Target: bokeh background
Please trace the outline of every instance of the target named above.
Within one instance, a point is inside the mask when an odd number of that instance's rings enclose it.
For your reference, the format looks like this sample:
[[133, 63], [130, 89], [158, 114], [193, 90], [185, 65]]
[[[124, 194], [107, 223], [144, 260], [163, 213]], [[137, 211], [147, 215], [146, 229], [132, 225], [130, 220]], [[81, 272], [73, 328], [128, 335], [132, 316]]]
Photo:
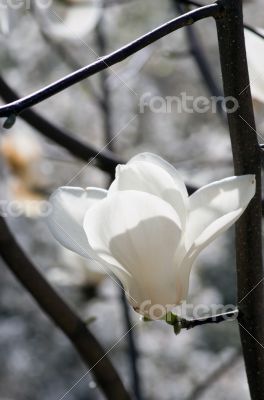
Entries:
[[[106, 143], [106, 125], [111, 136], [116, 136], [111, 145], [118, 156], [125, 160], [140, 152], [149, 151], [160, 155], [177, 167], [189, 185], [199, 186], [233, 174], [231, 151], [228, 130], [224, 119], [218, 113], [188, 113], [174, 108], [168, 113], [155, 112], [147, 107], [140, 113], [140, 103], [147, 92], [156, 97], [178, 96], [183, 92], [190, 96], [211, 96], [190, 51], [185, 29], [172, 34], [100, 75], [90, 78], [35, 107], [38, 112], [85, 142], [101, 149]], [[32, 199], [40, 205], [56, 187], [65, 185], [108, 187], [109, 177], [92, 164], [86, 165], [72, 157], [69, 153], [41, 136], [27, 124], [19, 120], [9, 132], [1, 127], [1, 199], [20, 201], [22, 212], [16, 217], [8, 217], [8, 221], [20, 243], [44, 274], [73, 308], [85, 319], [97, 316], [90, 328], [100, 340], [107, 351], [125, 332], [119, 289], [109, 277], [90, 271], [84, 260], [61, 247], [51, 236], [38, 206], [32, 208]], [[172, 2], [167, 0], [106, 0], [104, 10], [99, 1], [53, 1], [49, 8], [38, 6], [33, 0], [19, 10], [1, 8], [1, 74], [20, 95], [25, 95], [95, 60], [98, 56], [112, 51], [178, 14]], [[131, 310], [131, 319], [138, 324], [135, 329], [136, 340], [140, 355], [138, 364], [144, 399], [159, 400], [221, 400], [250, 399], [240, 349], [239, 335], [236, 322], [227, 322], [193, 329], [176, 337], [169, 326], [161, 323], [145, 323], [139, 321], [139, 316]], [[78, 400], [103, 398], [90, 372], [69, 393], [65, 394], [85, 372], [86, 368], [66, 338], [49, 320], [1, 262], [0, 269], [0, 400], [59, 400], [63, 398]], [[196, 304], [236, 304], [234, 232], [230, 230], [201, 254], [192, 274], [189, 302]], [[222, 86], [214, 21], [210, 19], [195, 24], [195, 35], [204, 49], [217, 85]], [[131, 385], [127, 342], [125, 337], [109, 354], [127, 386]], [[261, 0], [244, 2], [245, 21], [253, 26], [263, 26], [264, 14]], [[264, 132], [262, 104], [255, 101], [259, 138]], [[107, 101], [107, 112], [100, 107], [99, 97]]]

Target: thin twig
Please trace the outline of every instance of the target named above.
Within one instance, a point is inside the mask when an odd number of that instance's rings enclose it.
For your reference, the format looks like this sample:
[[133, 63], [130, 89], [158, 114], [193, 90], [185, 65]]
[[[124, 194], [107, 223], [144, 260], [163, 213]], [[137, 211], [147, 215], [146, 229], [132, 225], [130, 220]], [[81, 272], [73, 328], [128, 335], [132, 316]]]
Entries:
[[235, 320], [238, 316], [238, 310], [228, 312], [219, 314], [208, 317], [204, 317], [196, 319], [189, 319], [191, 320], [185, 319], [180, 319], [181, 327], [188, 330], [193, 328], [197, 326], [200, 326], [208, 324], [216, 324], [230, 320]]
[[181, 331], [183, 329], [189, 330], [195, 327], [210, 324], [217, 324], [223, 322], [229, 321], [233, 321], [241, 317], [241, 313], [237, 309], [231, 311], [210, 316], [197, 318], [193, 319], [187, 319], [177, 315], [171, 312], [166, 315], [166, 323], [174, 327], [174, 331], [177, 336]]

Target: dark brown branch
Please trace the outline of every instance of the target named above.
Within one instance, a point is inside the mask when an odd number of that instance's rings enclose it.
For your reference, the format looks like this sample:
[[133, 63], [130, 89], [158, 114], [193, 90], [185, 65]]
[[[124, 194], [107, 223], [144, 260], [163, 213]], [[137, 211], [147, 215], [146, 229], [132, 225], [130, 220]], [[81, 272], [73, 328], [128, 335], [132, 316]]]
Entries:
[[5, 220], [0, 216], [0, 253], [7, 266], [13, 273], [16, 277], [29, 292], [44, 312], [48, 315], [70, 340], [86, 364], [94, 375], [100, 387], [104, 393], [107, 399], [116, 400], [116, 399], [129, 400], [130, 397], [118, 375], [105, 352], [97, 340], [88, 329], [85, 324], [72, 310], [54, 290], [36, 268], [25, 254], [14, 238]]
[[242, 5], [242, 0], [219, 0], [219, 4], [223, 6], [226, 14], [224, 18], [220, 18], [216, 20], [218, 36], [221, 66], [223, 78], [224, 94], [226, 98], [230, 96], [238, 101], [239, 105], [238, 109], [232, 113], [228, 113], [228, 120], [232, 145], [235, 175], [252, 174], [256, 176], [257, 187], [256, 194], [245, 212], [236, 224], [236, 250], [238, 297], [239, 309], [241, 313], [240, 322], [240, 332], [251, 396], [252, 400], [262, 400], [264, 391], [264, 353], [261, 347], [264, 342], [264, 320], [262, 314], [264, 301], [263, 278], [262, 250], [261, 207], [261, 154], [256, 134], [251, 129], [255, 130], [255, 124], [248, 72], [244, 36]]
[[79, 70], [72, 73], [50, 85], [38, 91], [19, 100], [1, 107], [0, 108], [0, 117], [6, 117], [9, 119], [6, 123], [7, 128], [15, 122], [15, 116], [26, 109], [35, 105], [64, 90], [73, 85], [124, 60], [135, 53], [165, 36], [185, 26], [190, 25], [199, 20], [210, 17], [215, 17], [221, 15], [222, 11], [217, 2], [215, 3], [189, 12], [162, 25], [109, 55], [103, 57], [91, 64]]

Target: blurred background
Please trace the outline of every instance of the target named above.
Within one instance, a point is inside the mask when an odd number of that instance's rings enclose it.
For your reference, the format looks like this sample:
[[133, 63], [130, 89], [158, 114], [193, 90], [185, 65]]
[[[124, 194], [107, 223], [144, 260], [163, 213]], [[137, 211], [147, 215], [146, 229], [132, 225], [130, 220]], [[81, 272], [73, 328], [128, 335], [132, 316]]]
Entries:
[[[218, 112], [187, 112], [172, 105], [172, 110], [164, 112], [157, 99], [156, 107], [142, 106], [144, 99], [186, 95], [195, 98], [199, 96], [212, 97], [191, 50], [186, 28], [168, 36], [108, 70], [68, 89], [35, 107], [40, 114], [78, 138], [100, 150], [113, 137], [110, 148], [125, 161], [139, 152], [148, 151], [158, 154], [177, 167], [188, 184], [198, 187], [233, 174], [231, 151], [228, 130], [224, 119]], [[51, 192], [62, 185], [108, 187], [110, 176], [96, 168], [93, 161], [87, 166], [65, 150], [41, 136], [20, 118], [16, 124], [8, 131], [1, 128], [1, 200], [15, 201], [19, 208], [16, 216], [8, 217], [8, 221], [20, 243], [49, 281], [85, 320], [96, 317], [90, 327], [107, 351], [126, 331], [120, 299], [120, 290], [110, 278], [95, 270], [93, 266], [56, 243], [47, 228], [42, 207]], [[75, 0], [39, 1], [28, 0], [22, 7], [0, 7], [1, 45], [0, 59], [2, 76], [17, 93], [25, 95], [116, 49], [177, 15], [178, 9], [173, 0], [106, 0], [104, 4], [100, 1]], [[158, 322], [148, 323], [141, 322], [137, 314], [130, 310], [132, 321], [138, 323], [133, 332], [139, 352], [138, 366], [143, 398], [155, 400], [212, 400], [248, 400], [249, 396], [244, 368], [241, 356], [237, 324], [233, 322], [195, 328], [176, 337], [169, 326]], [[78, 400], [103, 398], [90, 372], [71, 391], [66, 393], [87, 370], [66, 338], [49, 320], [1, 262], [0, 269], [0, 400], [60, 400], [64, 398]], [[235, 275], [234, 234], [231, 230], [201, 253], [192, 274], [189, 302], [195, 304], [236, 304]], [[195, 24], [192, 32], [204, 52], [216, 84], [221, 90], [221, 77], [214, 20], [208, 19]], [[131, 381], [127, 341], [125, 337], [109, 354], [127, 386], [131, 387]], [[244, 2], [245, 21], [253, 26], [264, 26], [264, 11], [260, 0]], [[255, 106], [259, 137], [264, 133], [263, 105], [256, 99]]]

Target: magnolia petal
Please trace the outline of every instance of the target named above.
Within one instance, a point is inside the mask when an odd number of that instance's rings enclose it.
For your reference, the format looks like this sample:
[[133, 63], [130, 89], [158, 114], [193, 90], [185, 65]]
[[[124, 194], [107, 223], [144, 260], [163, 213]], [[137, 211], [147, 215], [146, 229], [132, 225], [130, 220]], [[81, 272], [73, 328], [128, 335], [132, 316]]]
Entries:
[[109, 189], [109, 195], [117, 191], [134, 190], [145, 192], [155, 195], [166, 201], [174, 207], [180, 217], [182, 227], [185, 227], [188, 196], [185, 185], [177, 171], [169, 164], [159, 157], [149, 153], [142, 153], [130, 160], [127, 165], [119, 165], [116, 170], [116, 177]]
[[253, 175], [244, 175], [242, 176], [236, 176], [217, 181], [203, 187], [190, 196], [190, 206], [185, 235], [186, 240], [185, 241], [187, 252], [193, 244], [202, 245], [207, 235], [214, 235], [215, 232], [222, 230], [223, 220], [229, 226], [229, 219], [220, 219], [226, 215], [230, 215], [230, 220], [234, 223], [232, 211], [238, 211], [236, 219], [241, 215], [255, 194], [256, 187], [255, 176]]
[[183, 261], [178, 265], [177, 278], [180, 288], [180, 296], [182, 300], [186, 300], [188, 294], [189, 278], [192, 266], [201, 251], [236, 222], [245, 210], [248, 204], [255, 194], [255, 175], [246, 175], [242, 176], [229, 178], [213, 183], [202, 188], [190, 197], [190, 214], [186, 229], [185, 243], [187, 251]]
[[93, 258], [93, 251], [89, 247], [86, 235], [83, 229], [83, 222], [86, 211], [92, 206], [106, 197], [107, 191], [102, 189], [94, 188], [83, 189], [76, 187], [60, 187], [50, 196], [50, 202], [52, 211], [47, 220], [49, 228], [54, 237], [65, 247], [74, 252], [75, 252], [84, 257]]
[[241, 215], [245, 209], [239, 209], [227, 214], [220, 218], [209, 226], [199, 237], [191, 247], [178, 267], [177, 274], [177, 280], [180, 288], [179, 290], [181, 301], [187, 300], [189, 285], [190, 274], [192, 267], [201, 251], [206, 247], [222, 233], [229, 229], [238, 219]]
[[131, 158], [128, 164], [131, 164], [136, 161], [145, 161], [159, 166], [168, 172], [174, 180], [175, 184], [181, 193], [183, 198], [186, 200], [188, 197], [188, 193], [184, 182], [181, 176], [177, 170], [169, 163], [161, 157], [157, 155], [152, 153], [145, 152], [137, 155]]
[[101, 259], [110, 264], [114, 273], [121, 270], [126, 271], [129, 278], [122, 282], [124, 286], [134, 298], [133, 305], [137, 310], [144, 301], [150, 300], [152, 304], [166, 305], [177, 303], [177, 290], [175, 278], [176, 269], [173, 263], [174, 255], [181, 238], [180, 222], [177, 213], [167, 202], [151, 194], [142, 192], [129, 190], [114, 193], [87, 211], [84, 220], [84, 229], [87, 235], [89, 244]]
[[[245, 41], [247, 53], [247, 57], [249, 70], [250, 81], [252, 94], [253, 98], [254, 98], [263, 103], [264, 101], [264, 78], [263, 74], [264, 60], [263, 53], [264, 55], [264, 46], [263, 39], [254, 33], [245, 28]], [[264, 30], [259, 28], [256, 29], [263, 34]]]

